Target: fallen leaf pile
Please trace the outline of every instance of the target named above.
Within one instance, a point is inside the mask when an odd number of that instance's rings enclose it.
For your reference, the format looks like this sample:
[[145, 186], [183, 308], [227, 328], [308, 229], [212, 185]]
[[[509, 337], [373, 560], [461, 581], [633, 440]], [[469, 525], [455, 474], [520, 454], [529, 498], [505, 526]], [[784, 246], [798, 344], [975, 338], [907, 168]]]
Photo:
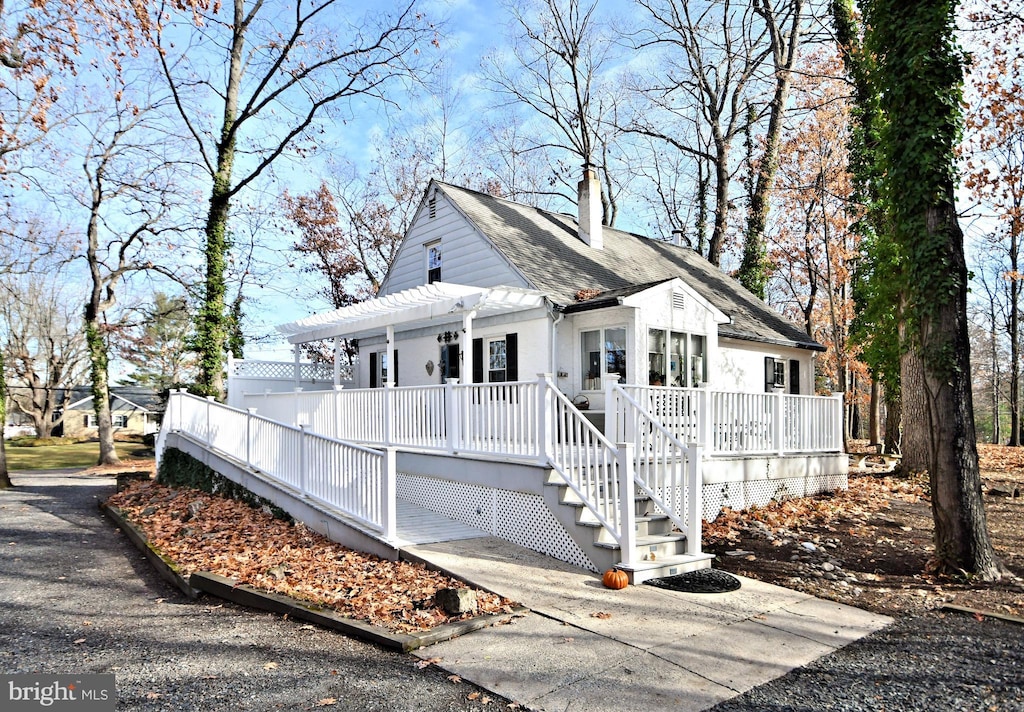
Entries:
[[733, 510], [725, 507], [714, 522], [704, 522], [704, 539], [708, 542], [735, 542], [752, 522], [760, 522], [773, 532], [803, 526], [828, 524], [840, 518], [856, 519], [889, 507], [891, 500], [914, 502], [928, 498], [924, 478], [919, 476], [908, 479], [891, 476], [850, 477], [848, 489], [828, 494], [774, 501], [763, 507], [752, 507], [746, 510]]
[[980, 469], [984, 471], [1005, 472], [1024, 469], [1024, 448], [1018, 447], [1009, 447], [984, 443], [978, 443], [979, 463]]
[[[150, 543], [173, 562], [184, 576], [201, 570], [225, 576], [258, 589], [277, 593], [335, 610], [340, 614], [399, 632], [423, 631], [473, 614], [451, 617], [435, 604], [434, 593], [443, 588], [466, 588], [465, 584], [413, 563], [385, 560], [340, 546], [299, 524], [289, 524], [239, 502], [190, 489], [169, 488], [152, 482], [141, 482], [111, 497], [107, 503], [121, 510], [145, 534]], [[478, 614], [511, 613], [513, 602], [493, 594], [477, 590]]]

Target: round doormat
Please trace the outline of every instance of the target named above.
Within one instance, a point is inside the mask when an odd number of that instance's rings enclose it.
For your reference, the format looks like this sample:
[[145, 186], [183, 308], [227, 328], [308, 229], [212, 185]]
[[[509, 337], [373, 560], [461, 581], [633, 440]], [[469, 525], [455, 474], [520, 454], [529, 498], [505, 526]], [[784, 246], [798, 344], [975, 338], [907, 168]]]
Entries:
[[645, 584], [676, 591], [691, 593], [722, 593], [734, 591], [740, 588], [741, 584], [740, 580], [727, 572], [707, 568], [672, 576], [650, 579], [644, 582]]

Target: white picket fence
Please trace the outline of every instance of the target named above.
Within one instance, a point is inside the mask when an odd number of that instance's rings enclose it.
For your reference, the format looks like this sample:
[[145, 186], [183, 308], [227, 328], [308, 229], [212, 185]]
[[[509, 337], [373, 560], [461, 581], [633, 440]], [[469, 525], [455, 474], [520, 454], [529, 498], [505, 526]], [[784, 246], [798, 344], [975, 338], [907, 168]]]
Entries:
[[396, 539], [396, 483], [395, 452], [394, 448], [374, 449], [341, 441], [312, 431], [304, 426], [295, 427], [248, 411], [243, 411], [179, 391], [170, 394], [158, 454], [167, 431], [182, 434], [216, 452], [224, 455], [303, 496], [334, 508], [357, 520], [389, 541]]

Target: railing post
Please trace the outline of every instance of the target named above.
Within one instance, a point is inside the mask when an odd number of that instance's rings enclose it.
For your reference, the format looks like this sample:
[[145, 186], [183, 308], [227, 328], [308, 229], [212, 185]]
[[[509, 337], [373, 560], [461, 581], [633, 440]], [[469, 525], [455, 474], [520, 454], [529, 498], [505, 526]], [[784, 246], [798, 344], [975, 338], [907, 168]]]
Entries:
[[397, 519], [397, 504], [396, 449], [392, 447], [383, 449], [383, 458], [381, 474], [381, 520], [382, 534], [388, 542], [396, 539]]
[[842, 452], [844, 444], [844, 402], [845, 392], [833, 392], [833, 397], [836, 403], [834, 414], [835, 419], [834, 440], [834, 447], [837, 451]]
[[257, 409], [251, 407], [246, 409], [247, 413], [246, 421], [245, 440], [245, 463], [250, 469], [254, 469], [252, 465], [251, 456], [251, 441], [252, 443], [251, 430], [252, 417], [257, 411]]
[[213, 442], [212, 429], [211, 408], [215, 398], [214, 396], [206, 396], [206, 429], [205, 444], [212, 446]]
[[293, 417], [292, 424], [297, 427], [300, 421], [300, 395], [303, 391], [303, 387], [295, 387], [293, 391], [294, 395], [293, 400]]
[[303, 496], [307, 496], [306, 477], [307, 454], [306, 439], [307, 433], [305, 424], [297, 425], [300, 433], [299, 444], [299, 488], [300, 492]]
[[393, 417], [393, 392], [390, 383], [384, 383], [383, 388], [383, 446], [390, 446], [392, 442], [393, 425], [392, 421]]
[[[605, 418], [605, 426], [604, 433], [606, 438], [611, 442], [618, 442], [621, 438], [618, 432], [618, 410], [617, 399], [615, 395], [615, 387], [619, 382], [619, 378], [618, 374], [608, 374], [603, 377], [604, 402]], [[630, 436], [626, 440], [633, 440]]]
[[636, 563], [636, 529], [634, 469], [634, 444], [630, 442], [620, 442], [617, 446], [617, 455], [619, 514], [620, 546], [621, 564], [627, 567], [633, 567]]
[[539, 373], [538, 378], [538, 411], [536, 420], [538, 429], [537, 433], [538, 455], [538, 461], [541, 466], [545, 466], [553, 460], [554, 453], [555, 433], [554, 390], [553, 373]]
[[778, 390], [774, 395], [772, 401], [773, 421], [773, 450], [780, 456], [785, 453], [785, 426], [784, 419], [785, 415], [784, 400], [784, 391]]
[[332, 437], [336, 439], [342, 439], [341, 434], [342, 426], [341, 422], [342, 416], [342, 400], [341, 391], [345, 387], [336, 383], [333, 387], [334, 396], [333, 411], [334, 412]]
[[459, 448], [461, 429], [461, 421], [460, 408], [457, 399], [457, 393], [455, 387], [459, 382], [458, 378], [450, 378], [445, 381], [444, 400], [444, 411], [446, 446], [448, 453], [453, 454]]
[[687, 554], [693, 556], [701, 554], [702, 542], [703, 485], [702, 468], [703, 449], [699, 444], [688, 448], [687, 477], [687, 516], [688, 520], [687, 543]]

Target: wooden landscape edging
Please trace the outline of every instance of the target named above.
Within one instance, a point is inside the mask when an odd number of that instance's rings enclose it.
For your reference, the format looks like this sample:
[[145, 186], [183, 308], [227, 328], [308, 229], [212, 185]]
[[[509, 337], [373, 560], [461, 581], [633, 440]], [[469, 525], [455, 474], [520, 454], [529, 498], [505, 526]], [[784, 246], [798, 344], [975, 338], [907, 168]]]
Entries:
[[119, 509], [101, 502], [100, 507], [148, 559], [161, 577], [182, 591], [190, 599], [196, 599], [200, 593], [206, 593], [245, 606], [268, 611], [307, 621], [390, 649], [406, 652], [454, 638], [479, 629], [504, 623], [529, 611], [518, 605], [508, 614], [483, 615], [438, 626], [427, 631], [407, 633], [399, 633], [362, 621], [343, 616], [331, 610], [279, 594], [263, 591], [211, 572], [195, 572], [187, 580], [179, 573], [173, 562], [147, 541], [143, 532], [134, 526]]
[[153, 566], [159, 576], [183, 592], [188, 598], [193, 600], [198, 597], [199, 591], [191, 586], [189, 582], [178, 571], [173, 561], [164, 555], [148, 542], [144, 533], [133, 525], [121, 510], [104, 502], [100, 502], [99, 507], [146, 557]]

